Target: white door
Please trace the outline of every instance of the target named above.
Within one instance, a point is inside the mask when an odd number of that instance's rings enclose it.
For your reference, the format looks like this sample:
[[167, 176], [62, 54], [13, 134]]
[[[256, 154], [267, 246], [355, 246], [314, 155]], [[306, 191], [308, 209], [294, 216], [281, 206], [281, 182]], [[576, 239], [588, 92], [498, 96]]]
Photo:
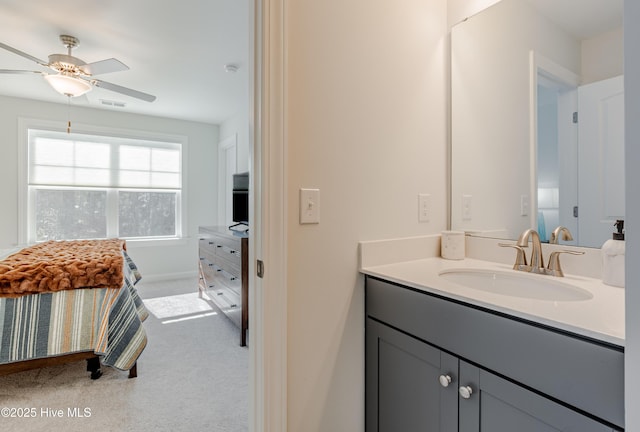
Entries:
[[236, 172], [236, 168], [237, 164], [236, 159], [236, 147], [235, 145], [226, 149], [225, 154], [226, 165], [225, 174], [225, 225], [230, 226], [233, 222], [233, 216], [232, 212], [233, 208], [233, 176]]
[[218, 217], [219, 225], [228, 226], [232, 224], [232, 195], [233, 181], [232, 177], [237, 171], [237, 134], [233, 134], [219, 143], [218, 166]]
[[594, 247], [601, 247], [604, 242], [611, 237], [616, 219], [624, 219], [625, 207], [624, 197], [625, 193], [624, 160], [624, 98], [623, 77], [619, 76], [583, 86], [578, 89], [579, 104], [578, 109], [578, 126], [579, 146], [578, 153], [579, 181], [578, 200], [579, 204], [578, 233], [581, 246]]

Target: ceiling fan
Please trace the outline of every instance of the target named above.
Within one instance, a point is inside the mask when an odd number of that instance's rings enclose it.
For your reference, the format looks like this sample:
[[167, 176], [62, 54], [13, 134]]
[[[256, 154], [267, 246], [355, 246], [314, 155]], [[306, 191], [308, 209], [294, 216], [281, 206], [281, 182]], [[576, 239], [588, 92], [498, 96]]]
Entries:
[[57, 73], [47, 73], [39, 71], [0, 69], [1, 74], [41, 74], [44, 78], [55, 90], [64, 95], [71, 97], [79, 96], [91, 90], [94, 86], [119, 93], [149, 102], [153, 102], [157, 98], [152, 95], [94, 78], [95, 75], [127, 70], [130, 68], [115, 58], [107, 59], [87, 64], [82, 60], [71, 55], [72, 49], [79, 45], [79, 41], [76, 37], [68, 35], [60, 35], [60, 39], [67, 50], [67, 54], [50, 54], [46, 62], [17, 49], [0, 42], [0, 47], [37, 63], [41, 66], [51, 69]]

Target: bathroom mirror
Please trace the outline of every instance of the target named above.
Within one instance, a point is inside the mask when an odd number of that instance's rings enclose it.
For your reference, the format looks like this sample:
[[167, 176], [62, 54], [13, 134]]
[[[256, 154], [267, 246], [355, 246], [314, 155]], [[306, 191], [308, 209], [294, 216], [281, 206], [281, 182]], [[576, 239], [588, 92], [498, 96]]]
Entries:
[[547, 241], [555, 227], [562, 225], [569, 228], [575, 240], [565, 243], [598, 248], [612, 235], [615, 219], [624, 219], [623, 48], [623, 0], [502, 0], [453, 27], [451, 33], [452, 137], [451, 159], [451, 228], [480, 236], [514, 239], [526, 228], [535, 228]]

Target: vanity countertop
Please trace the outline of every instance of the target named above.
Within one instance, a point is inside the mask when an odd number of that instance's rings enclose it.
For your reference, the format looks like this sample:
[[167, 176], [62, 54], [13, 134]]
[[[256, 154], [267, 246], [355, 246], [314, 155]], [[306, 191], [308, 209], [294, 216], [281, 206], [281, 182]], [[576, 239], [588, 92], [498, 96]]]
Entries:
[[453, 269], [479, 269], [515, 272], [510, 265], [468, 258], [461, 260], [446, 260], [438, 257], [364, 267], [360, 271], [365, 274], [427, 292], [548, 326], [618, 346], [624, 346], [625, 334], [624, 300], [625, 296], [624, 289], [606, 285], [598, 279], [568, 274], [560, 278], [552, 276], [529, 275], [533, 277], [547, 278], [574, 285], [590, 292], [593, 297], [587, 300], [573, 301], [557, 301], [539, 300], [502, 295], [470, 288], [450, 282], [439, 276], [440, 272]]

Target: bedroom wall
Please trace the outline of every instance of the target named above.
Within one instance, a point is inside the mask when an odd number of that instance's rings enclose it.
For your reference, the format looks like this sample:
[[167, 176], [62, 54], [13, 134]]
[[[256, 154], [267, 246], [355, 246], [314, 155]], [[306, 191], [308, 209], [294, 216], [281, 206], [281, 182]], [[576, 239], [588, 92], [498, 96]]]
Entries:
[[[72, 105], [70, 112], [72, 123], [133, 130], [186, 136], [188, 140], [186, 151], [186, 162], [183, 166], [186, 173], [183, 194], [186, 198], [186, 226], [183, 240], [148, 242], [142, 244], [128, 241], [128, 250], [147, 280], [197, 274], [197, 229], [199, 225], [216, 225], [217, 180], [211, 166], [217, 166], [217, 145], [219, 137], [219, 128], [215, 125], [87, 108]], [[3, 203], [0, 213], [0, 249], [13, 247], [18, 241], [18, 118], [25, 118], [60, 122], [66, 124], [68, 112], [67, 105], [0, 96], [0, 154], [3, 160], [0, 175], [1, 194]]]

